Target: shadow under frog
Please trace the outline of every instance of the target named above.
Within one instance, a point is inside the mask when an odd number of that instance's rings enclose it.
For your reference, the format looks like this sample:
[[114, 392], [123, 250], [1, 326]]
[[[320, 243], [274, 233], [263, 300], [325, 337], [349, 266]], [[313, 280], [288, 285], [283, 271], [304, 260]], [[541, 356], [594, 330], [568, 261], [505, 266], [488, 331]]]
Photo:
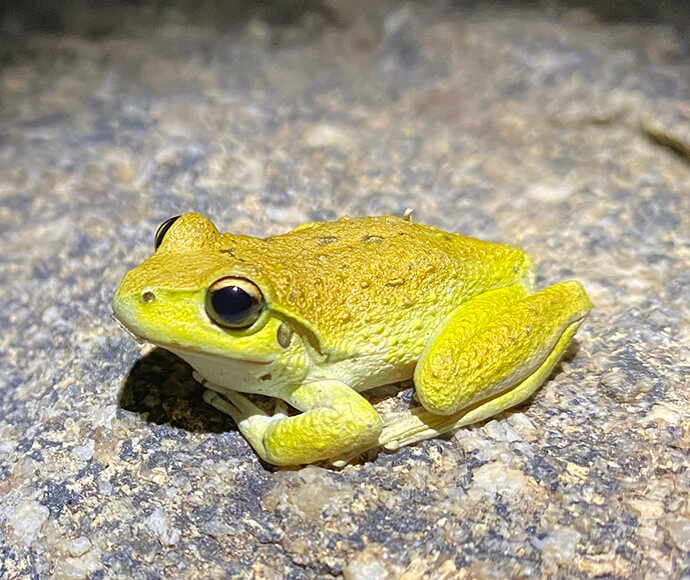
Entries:
[[238, 430], [231, 419], [204, 402], [202, 396], [205, 388], [192, 378], [192, 369], [181, 359], [172, 353], [161, 348], [155, 348], [134, 364], [128, 374], [118, 397], [118, 406], [124, 410], [138, 414], [146, 421], [159, 425], [168, 425], [194, 433], [220, 433]]

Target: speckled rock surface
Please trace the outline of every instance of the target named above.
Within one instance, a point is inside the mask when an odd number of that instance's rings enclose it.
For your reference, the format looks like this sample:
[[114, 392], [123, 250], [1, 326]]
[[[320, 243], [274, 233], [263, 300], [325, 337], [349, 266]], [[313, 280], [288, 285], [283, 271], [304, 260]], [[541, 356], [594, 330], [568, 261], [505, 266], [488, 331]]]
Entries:
[[[677, 578], [690, 576], [690, 416], [688, 412], [690, 360], [690, 58], [688, 18], [682, 2], [646, 3], [524, 3], [353, 3], [333, 1], [261, 4], [135, 2], [41, 9], [36, 1], [5, 11], [0, 32], [0, 578], [405, 578], [602, 577]], [[226, 230], [263, 236], [284, 231], [306, 220], [401, 212], [412, 206], [415, 219], [454, 231], [520, 245], [536, 258], [540, 285], [577, 277], [590, 292], [595, 308], [559, 370], [528, 404], [481, 425], [334, 471], [316, 467], [275, 472], [262, 465], [229, 420], [205, 405], [186, 365], [162, 351], [142, 351], [110, 319], [110, 299], [123, 274], [149, 254], [157, 223], [184, 210], [201, 210]]]

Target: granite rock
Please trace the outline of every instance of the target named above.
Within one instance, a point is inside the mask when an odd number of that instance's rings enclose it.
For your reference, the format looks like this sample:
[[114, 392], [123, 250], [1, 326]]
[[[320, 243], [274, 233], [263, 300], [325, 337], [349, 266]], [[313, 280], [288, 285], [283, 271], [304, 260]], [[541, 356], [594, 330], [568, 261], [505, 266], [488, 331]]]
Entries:
[[[126, 2], [14, 3], [0, 19], [0, 578], [395, 578], [612, 577], [678, 578], [690, 575], [690, 389], [690, 194], [690, 19], [682, 1], [650, 2], [279, 2]], [[261, 236], [285, 231], [304, 221], [401, 212], [410, 207], [416, 220], [469, 235], [520, 245], [536, 259], [539, 285], [572, 278], [583, 281], [595, 307], [558, 370], [531, 401], [488, 422], [390, 453], [375, 454], [338, 471], [315, 467], [277, 471], [261, 463], [228, 419], [206, 406], [186, 364], [161, 350], [140, 349], [111, 319], [110, 300], [123, 274], [151, 253], [154, 229], [165, 218], [189, 210], [203, 211], [225, 230]]]

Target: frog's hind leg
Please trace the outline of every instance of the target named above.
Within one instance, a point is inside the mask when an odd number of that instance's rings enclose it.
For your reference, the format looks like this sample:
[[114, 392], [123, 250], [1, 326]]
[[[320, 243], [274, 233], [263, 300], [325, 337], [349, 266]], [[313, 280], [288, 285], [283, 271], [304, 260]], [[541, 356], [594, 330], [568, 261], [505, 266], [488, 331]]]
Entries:
[[[281, 413], [269, 415], [240, 393], [219, 388], [220, 394], [209, 389], [204, 395], [205, 401], [233, 418], [241, 432], [259, 455], [267, 462], [276, 465], [294, 465], [317, 462], [336, 456], [351, 455], [357, 450], [375, 446], [382, 428], [381, 418], [368, 401], [346, 385], [338, 381], [324, 380], [299, 386], [284, 393], [285, 400], [303, 413], [289, 417]], [[214, 385], [205, 383], [207, 387], [214, 389]]]
[[520, 287], [501, 288], [481, 295], [457, 308], [430, 338], [416, 367], [414, 379], [418, 396], [423, 407], [384, 419], [384, 428], [378, 444], [388, 448], [395, 448], [486, 419], [529, 398], [550, 374], [567, 348], [579, 326], [592, 307], [581, 285], [574, 281], [549, 287], [528, 297]]

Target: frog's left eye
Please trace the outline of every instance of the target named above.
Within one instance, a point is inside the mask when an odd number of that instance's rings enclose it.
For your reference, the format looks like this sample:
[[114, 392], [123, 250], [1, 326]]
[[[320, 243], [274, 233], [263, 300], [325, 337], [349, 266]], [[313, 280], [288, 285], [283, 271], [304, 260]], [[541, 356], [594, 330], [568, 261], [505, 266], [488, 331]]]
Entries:
[[214, 282], [207, 290], [205, 305], [208, 316], [219, 326], [238, 329], [249, 327], [259, 318], [265, 303], [261, 290], [252, 282], [246, 278], [236, 277], [225, 277]]
[[175, 221], [182, 216], [178, 215], [170, 218], [163, 222], [158, 228], [155, 235], [154, 242], [154, 249], [157, 250], [161, 244], [166, 234]]

